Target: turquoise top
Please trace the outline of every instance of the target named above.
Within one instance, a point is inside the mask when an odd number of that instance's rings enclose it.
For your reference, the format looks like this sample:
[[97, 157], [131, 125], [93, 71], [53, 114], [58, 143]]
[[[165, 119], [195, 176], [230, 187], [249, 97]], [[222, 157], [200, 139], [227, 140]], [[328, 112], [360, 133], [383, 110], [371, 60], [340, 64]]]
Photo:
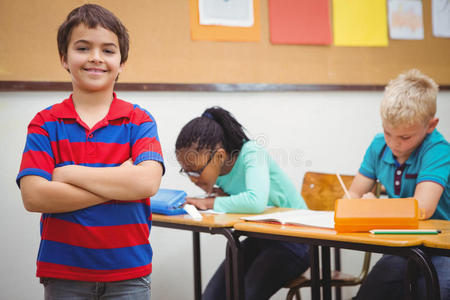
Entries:
[[444, 189], [436, 209], [431, 218], [436, 219], [450, 220], [450, 145], [438, 131], [434, 130], [433, 132], [427, 135], [422, 143], [412, 152], [407, 161], [400, 165], [393, 154], [391, 150], [386, 144], [385, 139], [383, 134], [377, 134], [366, 152], [364, 159], [359, 171], [363, 175], [374, 180], [378, 179], [385, 187], [389, 198], [405, 198], [414, 196], [416, 185], [421, 182], [427, 181], [431, 181], [441, 185]]
[[295, 208], [307, 208], [307, 207], [299, 192], [288, 177], [271, 157], [266, 150], [252, 141], [249, 141], [244, 144], [232, 169], [228, 174], [218, 177], [216, 184], [226, 193], [230, 195], [225, 197], [216, 197], [214, 204], [214, 210], [222, 212], [233, 213], [261, 213], [267, 206], [271, 206]]

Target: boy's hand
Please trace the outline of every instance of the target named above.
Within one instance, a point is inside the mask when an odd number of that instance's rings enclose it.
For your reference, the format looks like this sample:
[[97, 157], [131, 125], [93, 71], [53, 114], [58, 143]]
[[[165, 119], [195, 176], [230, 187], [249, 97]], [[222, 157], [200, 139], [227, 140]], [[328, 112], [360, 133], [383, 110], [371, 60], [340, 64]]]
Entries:
[[130, 167], [134, 165], [133, 162], [132, 158], [130, 156], [130, 158], [123, 162], [120, 166], [121, 167]]
[[365, 199], [376, 199], [377, 197], [372, 192], [368, 192], [370, 193], [363, 194], [362, 198]]
[[[58, 167], [53, 170], [52, 177], [52, 181], [55, 181], [68, 183], [66, 179], [67, 179], [66, 174], [68, 174], [73, 167], [76, 167], [76, 165], [68, 165], [64, 166]], [[120, 165], [120, 167], [130, 167], [134, 166], [132, 158], [129, 158]]]
[[65, 182], [66, 174], [68, 174], [68, 173], [73, 166], [74, 165], [68, 165], [64, 166], [58, 167], [53, 170], [52, 177], [52, 181]]
[[186, 203], [194, 205], [197, 208], [201, 210], [213, 209], [215, 197], [201, 198], [193, 198], [187, 197], [186, 199]]

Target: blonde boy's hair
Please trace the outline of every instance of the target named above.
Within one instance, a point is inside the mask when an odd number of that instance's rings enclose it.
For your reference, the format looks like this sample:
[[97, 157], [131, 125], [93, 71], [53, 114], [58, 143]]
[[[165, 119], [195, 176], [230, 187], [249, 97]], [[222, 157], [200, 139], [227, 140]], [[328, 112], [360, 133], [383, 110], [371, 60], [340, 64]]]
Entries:
[[420, 123], [426, 125], [428, 121], [432, 119], [436, 112], [436, 100], [438, 92], [438, 86], [432, 79], [416, 69], [413, 69], [401, 74], [396, 78], [389, 82], [385, 89], [383, 98], [381, 102], [381, 117], [383, 122], [387, 122], [394, 127], [400, 125], [410, 125]]

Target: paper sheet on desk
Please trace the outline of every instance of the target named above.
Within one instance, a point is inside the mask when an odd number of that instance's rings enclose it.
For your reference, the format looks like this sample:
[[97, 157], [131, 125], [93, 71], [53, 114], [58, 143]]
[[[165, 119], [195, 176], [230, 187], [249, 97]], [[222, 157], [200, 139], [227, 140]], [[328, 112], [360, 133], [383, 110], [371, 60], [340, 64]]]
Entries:
[[334, 229], [334, 211], [317, 211], [302, 209], [294, 210], [269, 214], [260, 215], [248, 217], [242, 217], [241, 219], [248, 221], [271, 221], [278, 222], [282, 224], [300, 225], [317, 227]]
[[199, 212], [203, 214], [203, 213], [214, 214], [225, 214], [225, 212], [222, 212], [216, 211], [212, 209], [207, 209], [209, 210], [199, 210]]

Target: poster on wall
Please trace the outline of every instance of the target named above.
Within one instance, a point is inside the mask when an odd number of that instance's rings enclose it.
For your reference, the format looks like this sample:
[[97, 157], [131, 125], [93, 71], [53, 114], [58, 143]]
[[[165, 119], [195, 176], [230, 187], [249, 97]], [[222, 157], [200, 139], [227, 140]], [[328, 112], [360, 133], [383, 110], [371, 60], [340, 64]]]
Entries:
[[388, 9], [389, 31], [391, 39], [398, 39], [419, 40], [424, 39], [423, 10], [421, 0], [390, 0], [388, 3]]
[[450, 38], [450, 0], [432, 0], [432, 20], [433, 36], [439, 37]]
[[253, 4], [253, 0], [199, 0], [199, 21], [200, 25], [216, 25], [225, 26], [246, 27], [250, 27], [254, 25]]
[[[240, 4], [244, 3], [251, 2], [253, 20], [252, 25], [248, 27], [238, 26], [231, 26], [231, 24], [243, 24], [247, 25], [250, 24], [249, 20], [246, 16], [249, 12], [240, 14], [240, 17], [232, 16], [231, 19], [226, 17], [232, 14], [229, 11], [225, 12], [214, 13], [214, 8], [219, 7], [212, 5], [211, 7], [207, 6], [208, 16], [205, 22], [205, 18], [203, 18], [203, 23], [217, 23], [214, 25], [212, 24], [208, 25], [200, 23], [200, 4], [208, 2], [211, 0], [200, 1], [202, 0], [189, 0], [189, 4], [191, 35], [192, 40], [220, 41], [241, 42], [256, 42], [260, 41], [261, 30], [260, 29], [260, 0], [242, 0]], [[230, 0], [227, 1], [221, 0], [225, 2], [235, 2]], [[216, 3], [216, 0], [212, 1], [210, 3]], [[239, 5], [232, 7], [240, 7]], [[243, 7], [251, 7], [248, 5]], [[239, 19], [238, 23], [235, 19]], [[219, 20], [220, 18], [220, 22], [215, 22]]]
[[386, 4], [386, 0], [333, 0], [333, 21], [334, 43], [337, 46], [370, 47], [388, 46], [387, 19]]
[[269, 0], [269, 11], [270, 39], [273, 44], [304, 44], [327, 45], [332, 44], [330, 17], [330, 4], [328, 0]]

